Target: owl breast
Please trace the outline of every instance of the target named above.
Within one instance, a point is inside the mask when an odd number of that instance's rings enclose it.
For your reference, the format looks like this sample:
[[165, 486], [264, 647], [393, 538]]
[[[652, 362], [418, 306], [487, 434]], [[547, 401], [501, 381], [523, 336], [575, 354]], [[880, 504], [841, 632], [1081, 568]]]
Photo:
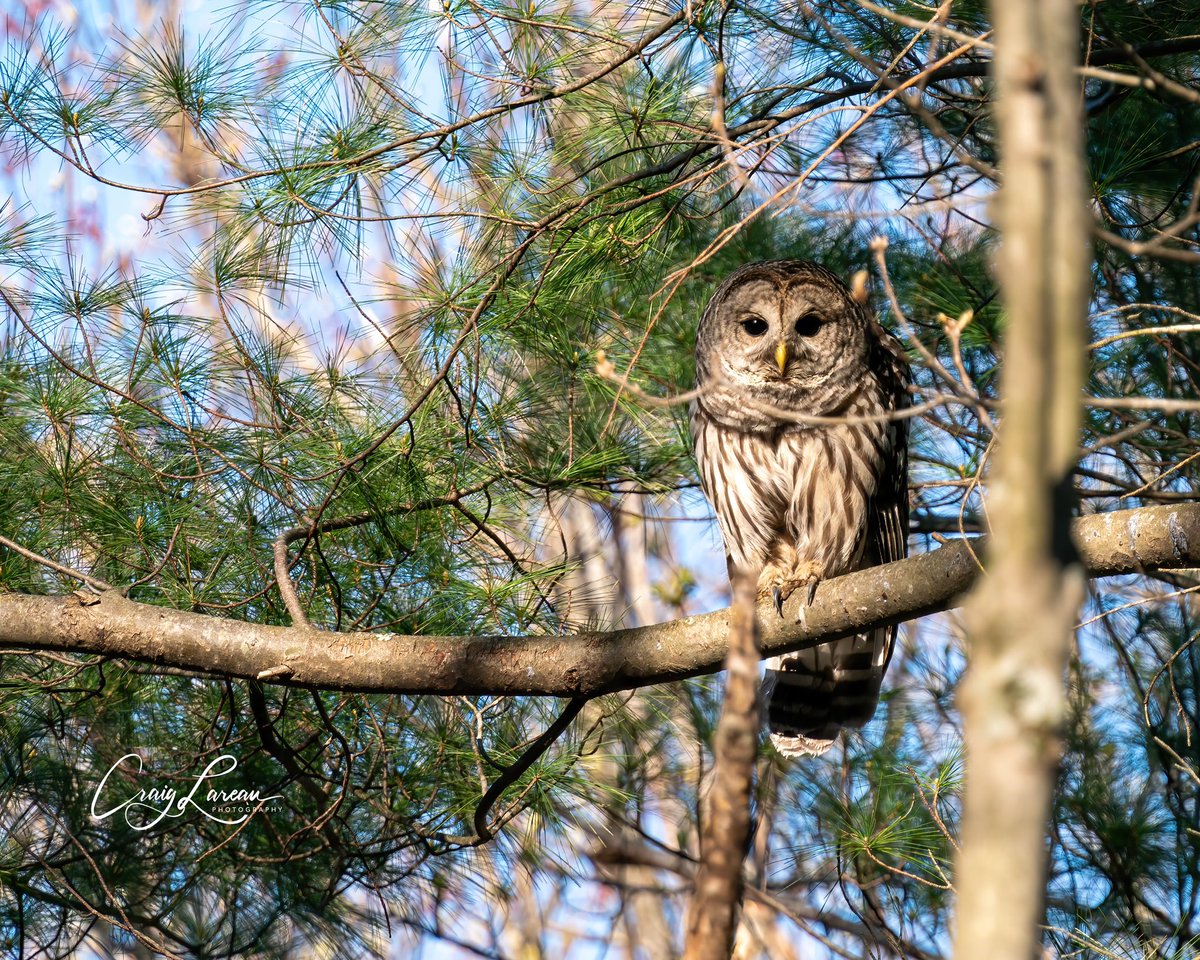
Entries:
[[847, 424], [798, 428], [791, 424], [766, 431], [734, 431], [708, 416], [701, 402], [692, 407], [692, 428], [702, 485], [717, 515], [731, 568], [788, 581], [821, 580], [858, 568], [863, 561], [869, 510], [892, 447], [889, 422], [854, 421], [855, 417], [880, 409], [866, 395], [846, 409]]

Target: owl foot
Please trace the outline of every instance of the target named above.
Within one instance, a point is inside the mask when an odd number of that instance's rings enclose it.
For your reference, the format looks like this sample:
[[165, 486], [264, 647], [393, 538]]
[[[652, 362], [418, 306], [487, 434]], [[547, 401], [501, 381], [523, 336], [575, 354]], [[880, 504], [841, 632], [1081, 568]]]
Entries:
[[819, 578], [813, 573], [799, 578], [780, 576], [778, 571], [766, 571], [760, 582], [758, 598], [761, 602], [769, 597], [778, 615], [782, 618], [784, 602], [798, 589], [806, 588], [805, 601], [800, 612], [803, 617], [803, 607], [812, 604]]
[[768, 585], [764, 584], [760, 585], [757, 598], [760, 602], [765, 600], [769, 597], [774, 608], [779, 617], [783, 619], [783, 605], [795, 588], [795, 584], [781, 584], [777, 582]]

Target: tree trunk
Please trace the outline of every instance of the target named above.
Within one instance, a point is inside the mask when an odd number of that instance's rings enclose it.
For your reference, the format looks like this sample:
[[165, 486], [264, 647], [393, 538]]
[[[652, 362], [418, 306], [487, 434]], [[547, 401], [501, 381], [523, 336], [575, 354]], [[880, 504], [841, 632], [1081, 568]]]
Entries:
[[723, 707], [714, 739], [714, 766], [712, 786], [701, 836], [701, 857], [688, 914], [684, 960], [726, 960], [731, 955], [743, 890], [743, 862], [750, 830], [752, 791], [760, 721], [758, 706], [758, 629], [755, 610], [755, 580], [745, 575], [733, 576], [726, 683]]
[[969, 665], [961, 696], [967, 754], [966, 785], [956, 883], [958, 892], [956, 956], [965, 959], [1026, 960], [1039, 954], [1047, 861], [1046, 826], [1061, 747], [1059, 729], [1064, 716], [1064, 671], [1085, 578], [1069, 534], [1072, 470], [1078, 451], [1089, 273], [1089, 231], [1081, 141], [1080, 87], [1073, 73], [1079, 54], [1078, 4], [1071, 0], [997, 0], [992, 4], [996, 43], [997, 119], [1003, 175], [997, 215], [1003, 239], [997, 266], [1008, 323], [1002, 379], [1004, 410], [988, 512], [993, 530], [988, 571], [968, 601]]

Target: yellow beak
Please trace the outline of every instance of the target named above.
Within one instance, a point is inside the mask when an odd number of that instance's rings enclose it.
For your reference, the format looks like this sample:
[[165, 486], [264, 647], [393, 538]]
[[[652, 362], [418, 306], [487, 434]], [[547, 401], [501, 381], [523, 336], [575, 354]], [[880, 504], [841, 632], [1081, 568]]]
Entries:
[[784, 374], [788, 358], [788, 349], [786, 343], [781, 341], [777, 347], [774, 355], [781, 375]]

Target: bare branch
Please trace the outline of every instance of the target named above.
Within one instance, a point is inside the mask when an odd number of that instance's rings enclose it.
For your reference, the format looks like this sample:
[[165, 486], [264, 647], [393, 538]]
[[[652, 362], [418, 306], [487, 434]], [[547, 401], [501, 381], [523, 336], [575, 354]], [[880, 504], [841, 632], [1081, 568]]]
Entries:
[[105, 590], [112, 589], [110, 584], [75, 569], [61, 564], [49, 558], [28, 549], [5, 537], [0, 536], [0, 546], [12, 551], [31, 561], [68, 577], [78, 580], [99, 590]]
[[701, 844], [701, 861], [696, 874], [693, 896], [689, 907], [684, 960], [723, 960], [731, 955], [743, 888], [742, 863], [750, 830], [750, 807], [760, 721], [758, 711], [758, 628], [754, 611], [756, 580], [743, 574], [734, 578], [730, 622], [729, 649], [725, 664], [728, 672], [722, 711], [714, 739], [715, 769]]
[[[169, 667], [325, 689], [442, 694], [588, 696], [710, 673], [721, 669], [727, 646], [728, 617], [725, 611], [635, 629], [571, 635], [442, 637], [363, 633], [330, 633], [248, 623], [137, 603], [109, 591], [87, 606], [75, 595], [54, 597], [0, 593], [0, 645], [30, 650], [99, 654]], [[980, 541], [956, 541], [934, 551], [824, 582], [798, 625], [799, 597], [785, 604], [784, 617], [763, 614], [762, 656], [782, 654], [881, 625], [899, 623], [952, 607], [978, 577]], [[1075, 521], [1073, 531], [1076, 548], [1092, 577], [1200, 567], [1200, 504], [1186, 503], [1093, 515]]]

